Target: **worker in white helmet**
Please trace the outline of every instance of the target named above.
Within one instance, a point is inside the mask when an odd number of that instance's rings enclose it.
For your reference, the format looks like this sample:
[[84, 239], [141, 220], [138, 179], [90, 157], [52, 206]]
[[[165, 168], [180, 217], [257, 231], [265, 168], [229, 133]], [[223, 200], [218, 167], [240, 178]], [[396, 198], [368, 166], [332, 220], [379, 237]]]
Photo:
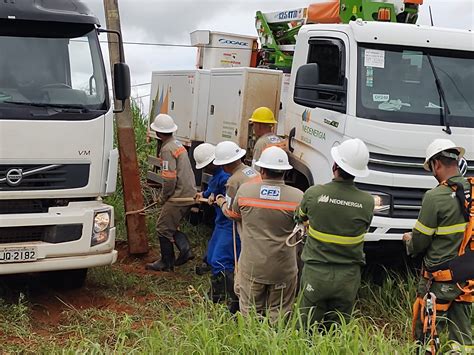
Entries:
[[[168, 114], [158, 114], [151, 125], [151, 129], [155, 131], [157, 136], [162, 142], [162, 146], [159, 154], [159, 158], [161, 162], [161, 174], [163, 181], [161, 193], [158, 201], [163, 205], [157, 223], [157, 233], [159, 240], [161, 251], [161, 259], [146, 265], [146, 269], [157, 271], [173, 271], [175, 266], [181, 265], [194, 258], [186, 235], [177, 229], [181, 221], [189, 212], [194, 203], [193, 198], [197, 192], [195, 186], [195, 176], [186, 149], [174, 138], [173, 134], [178, 128], [173, 119]], [[177, 202], [172, 200], [176, 198], [191, 198], [189, 202]], [[176, 245], [179, 251], [179, 255], [176, 260], [173, 245]]]
[[369, 159], [369, 152], [365, 144], [359, 139], [350, 139], [331, 149], [331, 155], [334, 160], [332, 168], [334, 176], [333, 181], [324, 185], [313, 186], [306, 191], [296, 216], [302, 222], [309, 222], [306, 241], [302, 255], [304, 265], [302, 273], [301, 286], [302, 297], [300, 307], [304, 326], [320, 322], [327, 325], [340, 321], [338, 311], [348, 321], [352, 311], [361, 280], [361, 266], [365, 264], [364, 248], [364, 236], [370, 226], [374, 210], [374, 199], [369, 193], [359, 190], [354, 183], [355, 177], [365, 177], [369, 175], [368, 163]]
[[[239, 215], [232, 211], [232, 204], [238, 189], [243, 183], [251, 181], [260, 181], [260, 174], [252, 168], [242, 163], [241, 160], [246, 154], [246, 150], [240, 148], [236, 143], [229, 141], [220, 142], [216, 147], [214, 165], [218, 166], [222, 166], [223, 170], [231, 175], [227, 182], [225, 195], [220, 195], [216, 196], [216, 203], [221, 209], [223, 213], [227, 218], [232, 219], [239, 218]], [[240, 252], [240, 241], [238, 234], [240, 227], [239, 223], [234, 222], [234, 246], [233, 251], [234, 260], [238, 259]], [[226, 274], [227, 279], [227, 284], [234, 285], [235, 294], [238, 296], [238, 280], [234, 283], [234, 274]], [[229, 308], [231, 312], [237, 312], [239, 303], [236, 297], [231, 303]]]
[[[473, 286], [468, 283], [469, 279], [474, 278], [474, 261], [466, 256], [472, 253], [473, 246], [468, 228], [473, 229], [468, 224], [470, 220], [469, 202], [474, 191], [469, 181], [461, 175], [458, 163], [463, 157], [466, 150], [448, 139], [435, 139], [427, 148], [424, 169], [430, 171], [440, 184], [436, 187], [430, 190], [424, 196], [420, 212], [412, 232], [403, 236], [410, 256], [423, 255], [423, 270], [417, 290], [417, 299], [414, 306], [415, 338], [425, 350], [427, 348], [433, 353], [438, 351], [439, 341], [437, 337], [442, 328], [447, 324], [449, 334], [448, 339], [453, 342], [454, 353], [470, 353], [473, 348], [471, 320], [473, 296]], [[422, 319], [427, 317], [422, 309], [428, 310], [429, 305], [436, 319], [430, 319], [432, 326], [424, 327]]]
[[[225, 275], [233, 275], [234, 271], [233, 238], [232, 221], [225, 216], [220, 208], [214, 204], [215, 208], [215, 223], [213, 233], [208, 245], [206, 259], [211, 269], [211, 290], [210, 295], [213, 302], [231, 301], [236, 298], [233, 288], [233, 284], [228, 283], [231, 278]], [[204, 172], [211, 174], [212, 178], [208, 182], [207, 189], [196, 196], [199, 197], [209, 198], [209, 204], [213, 204], [216, 196], [225, 194], [227, 182], [231, 174], [225, 172], [221, 167], [213, 164], [215, 157], [215, 146], [208, 143], [203, 143], [196, 147], [193, 153], [197, 169], [204, 169]]]
[[268, 316], [271, 322], [275, 324], [280, 315], [288, 313], [291, 309], [296, 295], [297, 279], [297, 250], [284, 243], [295, 226], [293, 215], [296, 209], [302, 200], [303, 192], [296, 188], [285, 185], [284, 178], [284, 172], [293, 169], [288, 161], [288, 157], [285, 151], [278, 147], [270, 147], [264, 150], [256, 164], [260, 169], [262, 180], [258, 182], [242, 184], [239, 189], [233, 201], [233, 211], [240, 216], [242, 225], [240, 235], [242, 248], [238, 266], [240, 298], [240, 310], [243, 315], [248, 315], [251, 308], [255, 308], [257, 313]]

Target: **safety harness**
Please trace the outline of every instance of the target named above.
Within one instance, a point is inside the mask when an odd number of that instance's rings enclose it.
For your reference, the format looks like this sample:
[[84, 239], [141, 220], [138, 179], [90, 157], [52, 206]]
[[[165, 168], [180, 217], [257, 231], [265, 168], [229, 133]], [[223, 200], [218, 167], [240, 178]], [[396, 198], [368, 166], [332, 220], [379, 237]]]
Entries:
[[467, 224], [464, 231], [463, 241], [460, 246], [457, 256], [434, 271], [423, 269], [421, 274], [427, 281], [427, 292], [424, 297], [418, 297], [415, 302], [413, 308], [413, 314], [412, 333], [415, 340], [420, 340], [415, 338], [415, 326], [418, 319], [420, 319], [423, 326], [423, 344], [429, 345], [432, 354], [436, 354], [439, 348], [439, 338], [436, 329], [436, 312], [447, 311], [451, 305], [453, 301], [449, 301], [437, 300], [436, 296], [430, 290], [432, 282], [450, 282], [455, 283], [462, 292], [453, 302], [463, 302], [474, 303], [474, 235], [473, 231], [474, 225], [474, 207], [473, 203], [474, 187], [474, 178], [467, 178], [470, 187], [466, 191], [461, 183], [454, 183], [446, 180], [440, 184], [451, 188], [460, 204], [464, 219]]

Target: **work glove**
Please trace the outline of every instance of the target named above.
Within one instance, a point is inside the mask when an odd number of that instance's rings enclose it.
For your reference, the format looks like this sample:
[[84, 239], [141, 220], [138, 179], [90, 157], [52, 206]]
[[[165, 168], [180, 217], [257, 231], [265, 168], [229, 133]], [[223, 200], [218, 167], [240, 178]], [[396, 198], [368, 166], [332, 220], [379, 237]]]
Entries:
[[200, 199], [203, 198], [202, 192], [199, 192], [195, 194], [194, 199], [196, 203], [200, 203]]
[[166, 200], [162, 194], [160, 194], [157, 200], [158, 205], [163, 205], [166, 201]]
[[222, 207], [226, 202], [226, 198], [222, 194], [218, 194], [216, 197], [216, 204], [220, 207], [218, 208], [222, 208]]
[[208, 204], [210, 205], [213, 205], [214, 204], [216, 200], [214, 195], [213, 193], [209, 196], [208, 200]]
[[407, 255], [413, 255], [413, 248], [412, 237], [412, 232], [408, 232], [404, 234], [402, 239], [405, 245]]

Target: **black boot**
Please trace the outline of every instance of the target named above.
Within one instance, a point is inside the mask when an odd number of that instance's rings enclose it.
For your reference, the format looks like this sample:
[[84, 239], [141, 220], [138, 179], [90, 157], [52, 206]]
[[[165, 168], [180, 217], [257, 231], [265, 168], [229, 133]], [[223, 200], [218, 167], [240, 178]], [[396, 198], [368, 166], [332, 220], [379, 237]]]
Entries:
[[229, 271], [225, 271], [225, 284], [227, 300], [228, 308], [231, 313], [234, 314], [238, 311], [239, 311], [239, 300], [237, 296], [234, 291], [234, 272]]
[[209, 264], [205, 262], [202, 262], [201, 265], [196, 266], [194, 269], [194, 270], [197, 275], [201, 276], [210, 271], [211, 269]]
[[210, 297], [213, 303], [218, 303], [225, 300], [226, 298], [226, 285], [225, 274], [221, 272], [220, 274], [214, 275], [211, 276], [211, 284]]
[[163, 237], [159, 237], [160, 246], [161, 250], [161, 259], [151, 263], [146, 264], [145, 268], [148, 270], [159, 271], [174, 271], [175, 259], [174, 250], [172, 242], [167, 238]]
[[179, 251], [179, 255], [177, 259], [176, 260], [175, 265], [178, 266], [185, 264], [188, 261], [194, 259], [194, 256], [190, 247], [189, 242], [186, 235], [180, 231], [176, 231], [174, 235], [174, 237], [175, 243]]

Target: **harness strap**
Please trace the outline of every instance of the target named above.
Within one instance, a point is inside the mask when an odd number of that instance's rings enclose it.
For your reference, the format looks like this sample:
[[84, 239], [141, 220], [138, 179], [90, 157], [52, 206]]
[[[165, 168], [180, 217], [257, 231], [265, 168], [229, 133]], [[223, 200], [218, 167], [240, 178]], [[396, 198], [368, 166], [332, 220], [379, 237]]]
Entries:
[[474, 301], [474, 280], [468, 280], [466, 285], [463, 287], [461, 287], [458, 282], [457, 287], [464, 293], [460, 295], [454, 300], [457, 302], [462, 302], [473, 303]]
[[424, 279], [432, 279], [437, 282], [443, 282], [452, 281], [452, 275], [451, 270], [447, 269], [445, 270], [440, 270], [432, 272], [431, 272], [424, 270], [423, 275]]
[[[416, 341], [415, 335], [416, 323], [419, 317], [424, 327], [427, 318], [425, 313], [426, 311], [426, 302], [425, 298], [421, 297], [417, 297], [413, 306], [412, 329], [412, 336]], [[441, 303], [434, 301], [433, 308], [434, 312], [438, 311], [440, 312], [444, 312], [448, 311], [453, 301], [446, 303]], [[425, 329], [423, 331], [425, 334]], [[434, 319], [435, 321], [436, 314]]]
[[473, 241], [474, 215], [474, 207], [473, 203], [474, 187], [474, 178], [470, 177], [466, 179], [469, 182], [470, 188], [466, 191], [461, 183], [454, 183], [449, 181], [444, 181], [440, 184], [442, 185], [450, 187], [455, 193], [458, 201], [462, 210], [464, 219], [468, 223], [464, 231], [464, 236], [458, 254], [459, 256], [464, 255], [466, 246], [470, 243], [471, 250], [473, 250]]

